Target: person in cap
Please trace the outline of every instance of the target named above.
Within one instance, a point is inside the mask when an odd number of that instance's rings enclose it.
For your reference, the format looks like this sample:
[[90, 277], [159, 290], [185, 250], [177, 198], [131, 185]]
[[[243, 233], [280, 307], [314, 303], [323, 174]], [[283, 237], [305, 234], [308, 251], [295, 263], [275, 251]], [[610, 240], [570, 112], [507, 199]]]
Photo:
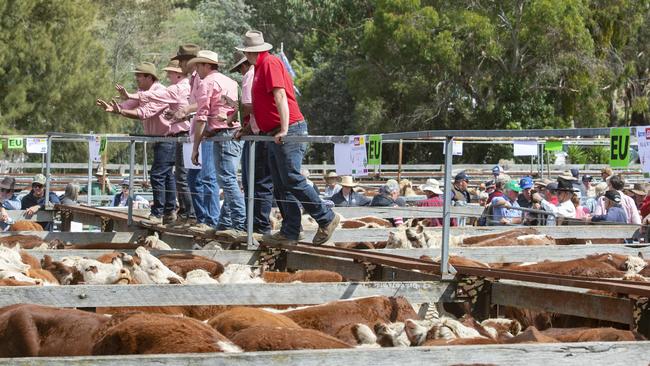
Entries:
[[[150, 180], [153, 193], [153, 204], [149, 218], [149, 222], [153, 224], [172, 223], [176, 221], [176, 184], [173, 170], [175, 165], [176, 149], [176, 143], [171, 141], [163, 141], [153, 143], [154, 158], [150, 173]], [[169, 108], [168, 104], [152, 100], [146, 101], [130, 99], [118, 104], [114, 101], [109, 105], [98, 99], [98, 105], [102, 106], [106, 111], [116, 113], [128, 118], [141, 120], [144, 127], [144, 134], [152, 136], [172, 136], [174, 132], [172, 121], [165, 117], [165, 111]], [[158, 80], [156, 69], [152, 63], [144, 62], [137, 66], [134, 70], [138, 91], [165, 91], [166, 89]]]
[[326, 174], [325, 179], [325, 183], [326, 185], [323, 193], [323, 197], [331, 197], [340, 191], [342, 187], [339, 183], [339, 177], [336, 172], [332, 171]]
[[452, 187], [452, 200], [455, 205], [464, 205], [470, 203], [471, 199], [470, 193], [468, 191], [469, 176], [463, 171], [456, 174]]
[[496, 180], [500, 174], [504, 172], [503, 168], [498, 165], [497, 165], [492, 168], [492, 173], [496, 182]]
[[[91, 183], [91, 190], [92, 196], [108, 195], [112, 195], [116, 193], [116, 190], [111, 183], [105, 170], [102, 164], [98, 164], [95, 173], [96, 181]], [[79, 194], [88, 194], [88, 185], [84, 185], [80, 187]]]
[[495, 188], [493, 192], [489, 194], [488, 202], [489, 201], [490, 202], [496, 197], [504, 197], [505, 195], [505, 187], [507, 183], [511, 180], [510, 176], [506, 174], [501, 174], [496, 177], [495, 178]]
[[244, 198], [238, 183], [237, 176], [242, 150], [242, 141], [233, 139], [236, 131], [240, 126], [238, 121], [229, 122], [229, 117], [237, 112], [235, 105], [239, 99], [237, 82], [223, 74], [219, 71], [220, 59], [218, 53], [207, 50], [200, 50], [196, 57], [191, 59], [187, 64], [194, 65], [197, 73], [201, 79], [201, 90], [197, 104], [193, 140], [192, 161], [195, 165], [199, 165], [199, 149], [203, 135], [228, 138], [224, 141], [214, 141], [214, 162], [216, 169], [217, 181], [224, 194], [224, 200], [217, 225], [217, 231], [233, 230], [233, 235], [242, 235], [246, 229], [246, 216]]
[[[193, 233], [202, 234], [214, 233], [220, 216], [220, 188], [217, 181], [216, 168], [214, 161], [214, 145], [212, 140], [203, 140], [200, 145], [201, 167], [197, 169], [188, 169], [187, 178], [189, 191], [190, 191], [195, 220], [188, 219], [186, 226], [192, 226], [188, 229]], [[195, 64], [189, 62], [197, 56], [200, 49], [198, 45], [189, 43], [179, 46], [177, 54], [172, 60], [179, 60], [179, 66], [185, 75], [190, 75], [189, 80], [190, 88], [188, 104], [174, 112], [173, 121], [178, 122], [189, 120], [189, 134], [190, 140], [193, 144], [196, 125], [195, 120], [198, 100], [206, 97], [201, 94], [206, 92], [201, 86], [201, 79], [196, 70]]]
[[[271, 231], [270, 214], [273, 204], [273, 185], [270, 168], [267, 161], [269, 141], [255, 141], [254, 170], [254, 185], [253, 192], [254, 196], [253, 207], [253, 231], [257, 233], [266, 234]], [[242, 75], [241, 90], [241, 109], [242, 127], [234, 136], [238, 139], [246, 135], [259, 135], [260, 131], [252, 111], [252, 87], [254, 75], [254, 66], [249, 63], [246, 57], [242, 52], [236, 51], [234, 55], [235, 64], [231, 67], [230, 72], [238, 72]], [[242, 154], [242, 181], [245, 199], [248, 195], [249, 189], [248, 185], [250, 141], [245, 141]], [[313, 183], [315, 191], [319, 192], [318, 187]], [[247, 201], [247, 210], [251, 209]]]
[[[426, 199], [419, 201], [415, 204], [419, 207], [444, 207], [444, 201], [442, 196], [444, 192], [440, 189], [440, 185], [439, 181], [433, 178], [429, 178], [419, 189], [428, 197]], [[437, 217], [433, 218], [428, 219], [429, 222], [427, 226], [432, 227], [436, 227], [443, 226], [443, 221], [442, 217]], [[451, 226], [456, 226], [456, 222], [455, 218], [451, 218]]]
[[522, 211], [514, 209], [520, 207], [517, 201], [519, 194], [522, 190], [519, 184], [516, 180], [509, 180], [504, 186], [504, 196], [499, 197], [495, 197], [490, 201], [493, 208], [492, 213], [493, 217], [488, 219], [495, 225], [513, 225], [521, 224], [523, 219]]
[[340, 186], [341, 184], [341, 189], [331, 197], [331, 199], [337, 207], [352, 207], [367, 206], [370, 204], [371, 200], [364, 195], [354, 191], [354, 189], [357, 185], [354, 181], [352, 176], [342, 176]]
[[[611, 175], [607, 181], [609, 190], [616, 190], [620, 194], [621, 202], [621, 205], [626, 212], [627, 222], [629, 224], [641, 225], [641, 217], [635, 203], [634, 199], [626, 195], [622, 191], [625, 186], [625, 182], [621, 176], [617, 175]], [[593, 214], [598, 216], [605, 215], [607, 211], [605, 198], [604, 196], [599, 198]]]
[[496, 188], [495, 181], [493, 180], [489, 180], [483, 183], [485, 190], [484, 188], [484, 192], [488, 195], [488, 198], [490, 194], [493, 193]]
[[595, 197], [595, 191], [593, 185], [592, 187], [593, 177], [590, 175], [585, 174], [581, 176], [582, 187], [581, 191], [583, 192], [583, 196], [582, 197], [583, 201], [591, 197]]
[[571, 201], [574, 191], [571, 181], [558, 178], [557, 185], [553, 185], [550, 182], [547, 186], [547, 191], [551, 192], [553, 191], [557, 192], [558, 204], [554, 204], [545, 199], [538, 193], [533, 194], [533, 201], [540, 204], [542, 209], [553, 214], [555, 216], [547, 216], [546, 221], [546, 226], [553, 226], [557, 224], [558, 219], [575, 218], [576, 214], [575, 207]]
[[[165, 112], [165, 117], [169, 119], [173, 118], [173, 114], [189, 105], [189, 98], [191, 86], [187, 71], [182, 67], [177, 55], [171, 59], [163, 71], [165, 71], [170, 84], [166, 89], [160, 89], [143, 91], [139, 91], [135, 93], [128, 93], [124, 87], [120, 85], [115, 85], [123, 100], [134, 99], [146, 103], [151, 101], [168, 104], [169, 108]], [[184, 167], [183, 150], [183, 142], [176, 142], [176, 148], [174, 174], [176, 183], [177, 195], [179, 205], [179, 209], [177, 213], [179, 219], [177, 223], [182, 224], [194, 222], [196, 218], [193, 207], [192, 199], [188, 183], [188, 169]], [[190, 123], [186, 118], [172, 122], [170, 136], [175, 137], [181, 137], [188, 136], [190, 128]], [[183, 49], [182, 45], [179, 54]]]
[[[379, 188], [379, 193], [373, 197], [370, 203], [370, 206], [377, 207], [404, 207], [404, 201], [400, 199], [400, 187], [397, 181], [391, 179]], [[387, 219], [396, 227], [402, 225], [404, 222], [402, 217], [395, 217]]]
[[532, 190], [534, 185], [531, 177], [527, 176], [522, 178], [519, 182], [519, 187], [522, 189], [518, 196], [517, 202], [520, 207], [527, 208], [531, 208], [533, 204], [532, 199]]
[[[38, 174], [33, 178], [31, 191], [21, 199], [21, 209], [25, 211], [25, 216], [29, 218], [41, 210], [45, 208], [45, 191], [46, 177], [42, 174]], [[49, 202], [54, 205], [60, 203], [59, 197], [53, 192], [49, 192]], [[46, 231], [50, 230], [52, 223], [50, 222], [38, 222]]]
[[15, 184], [16, 180], [12, 177], [5, 177], [0, 183], [0, 199], [2, 203], [1, 207], [7, 210], [21, 210], [21, 203], [16, 194], [15, 193]]
[[258, 31], [248, 31], [244, 36], [243, 45], [235, 48], [244, 53], [249, 63], [255, 66], [255, 76], [252, 87], [253, 112], [258, 126], [263, 133], [274, 137], [274, 144], [269, 144], [268, 160], [273, 180], [275, 197], [278, 204], [284, 206], [282, 228], [278, 233], [264, 236], [265, 241], [285, 243], [295, 241], [300, 231], [301, 213], [299, 204], [293, 200], [286, 200], [292, 195], [301, 203], [305, 210], [318, 224], [319, 228], [312, 242], [316, 245], [321, 245], [328, 241], [340, 222], [340, 216], [324, 205], [300, 174], [301, 166], [305, 151], [304, 142], [284, 142], [285, 136], [303, 136], [308, 134], [307, 124], [301, 112], [295, 97], [293, 81], [282, 61], [268, 52], [272, 48], [271, 44], [265, 42], [262, 33]]
[[627, 214], [621, 204], [622, 202], [622, 197], [620, 193], [616, 190], [607, 190], [604, 195], [603, 198], [605, 202], [606, 213], [604, 214], [589, 216], [586, 220], [593, 222], [604, 222], [619, 223], [624, 224], [628, 222]]
[[[128, 207], [128, 200], [130, 192], [130, 182], [129, 178], [124, 178], [121, 183], [121, 191], [114, 196], [112, 204], [113, 207]], [[149, 203], [146, 199], [141, 196], [136, 194], [133, 200], [134, 204], [134, 208], [144, 209], [149, 208]]]

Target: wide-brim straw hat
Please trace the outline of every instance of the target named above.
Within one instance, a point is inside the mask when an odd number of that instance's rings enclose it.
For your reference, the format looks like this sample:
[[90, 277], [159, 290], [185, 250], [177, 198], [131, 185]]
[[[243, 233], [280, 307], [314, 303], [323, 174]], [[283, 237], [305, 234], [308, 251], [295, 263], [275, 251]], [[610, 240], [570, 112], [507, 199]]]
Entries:
[[333, 171], [329, 172], [328, 172], [325, 177], [325, 180], [334, 179], [338, 179], [339, 177], [337, 173]]
[[261, 52], [268, 51], [274, 47], [270, 44], [265, 42], [263, 36], [262, 32], [254, 30], [246, 32], [243, 40], [243, 44], [240, 46], [234, 47], [238, 50], [244, 52]]
[[558, 180], [559, 179], [567, 181], [578, 181], [578, 179], [572, 175], [573, 174], [569, 171], [565, 171], [562, 175], [558, 176]]
[[163, 67], [163, 71], [166, 71], [180, 73], [182, 74], [183, 72], [182, 68], [180, 66], [180, 62], [177, 60], [170, 60], [170, 61], [164, 69]]
[[196, 57], [188, 61], [188, 65], [199, 63], [201, 63], [223, 65], [224, 63], [219, 59], [219, 55], [215, 52], [207, 50], [202, 50], [198, 52]]
[[357, 183], [355, 183], [352, 176], [343, 176], [341, 177], [341, 181], [339, 184], [344, 187], [348, 187], [352, 188], [357, 186]]
[[156, 79], [158, 79], [157, 72], [156, 68], [154, 64], [150, 62], [143, 62], [138, 65], [135, 68], [132, 72], [138, 74], [147, 74], [152, 76]]
[[11, 177], [5, 177], [0, 183], [0, 188], [3, 189], [14, 190], [15, 184], [15, 178]]
[[637, 195], [645, 196], [647, 193], [646, 187], [645, 184], [635, 183], [632, 188], [629, 188], [628, 190], [633, 193]]
[[430, 184], [425, 184], [420, 187], [420, 190], [424, 191], [428, 191], [433, 193], [435, 194], [442, 195], [443, 193], [443, 191], [438, 186]]
[[235, 64], [229, 69], [229, 72], [234, 72], [238, 70], [241, 66], [243, 63], [247, 61], [247, 59], [243, 53], [238, 51], [236, 52], [235, 52], [233, 56], [233, 60], [235, 60]]

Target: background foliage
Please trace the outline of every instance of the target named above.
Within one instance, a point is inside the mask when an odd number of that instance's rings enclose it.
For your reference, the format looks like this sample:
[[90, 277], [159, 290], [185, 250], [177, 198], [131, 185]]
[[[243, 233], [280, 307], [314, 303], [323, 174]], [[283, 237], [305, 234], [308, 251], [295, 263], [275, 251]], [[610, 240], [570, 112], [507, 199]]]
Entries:
[[[36, 133], [48, 130], [84, 132], [139, 132], [139, 124], [108, 116], [92, 106], [95, 98], [114, 96], [113, 84], [119, 82], [133, 89], [132, 67], [140, 61], [152, 61], [162, 68], [181, 43], [192, 42], [216, 51], [228, 62], [241, 34], [251, 28], [262, 30], [277, 51], [282, 44], [297, 73], [296, 83], [302, 93], [299, 102], [314, 134], [342, 134], [452, 128], [483, 129], [505, 128], [514, 129], [649, 125], [650, 0], [189, 0], [5, 0], [0, 2], [0, 127], [7, 133]], [[510, 154], [503, 146], [469, 145], [460, 161], [493, 162]], [[434, 162], [442, 160], [440, 145], [405, 145], [405, 155], [407, 162]], [[331, 160], [331, 147], [314, 145], [309, 157], [316, 161]], [[588, 153], [570, 152], [578, 161], [598, 157], [597, 150]], [[394, 146], [386, 146], [386, 156], [394, 156]], [[78, 154], [72, 149], [66, 149], [66, 154]]]

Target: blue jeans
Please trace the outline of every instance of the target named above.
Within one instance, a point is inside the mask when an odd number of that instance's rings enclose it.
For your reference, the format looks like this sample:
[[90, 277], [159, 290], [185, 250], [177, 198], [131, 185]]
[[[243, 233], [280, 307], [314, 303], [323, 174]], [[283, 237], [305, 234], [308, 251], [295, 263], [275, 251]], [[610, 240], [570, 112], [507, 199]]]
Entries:
[[201, 153], [201, 169], [188, 169], [188, 182], [190, 190], [192, 194], [192, 202], [197, 222], [206, 224], [213, 227], [216, 227], [220, 212], [219, 199], [219, 188], [216, 177], [213, 153], [213, 141], [202, 141], [200, 145]]
[[[325, 206], [313, 188], [301, 174], [301, 166], [306, 147], [306, 143], [293, 142], [281, 144], [269, 143], [269, 149], [268, 160], [274, 186], [274, 194], [283, 216], [281, 232], [289, 239], [297, 239], [301, 229], [301, 211], [300, 206], [296, 200], [300, 202], [308, 214], [321, 226], [329, 224], [334, 218], [334, 212]], [[302, 136], [308, 134], [306, 122], [302, 121], [289, 126], [287, 136]]]
[[150, 181], [153, 192], [153, 205], [151, 209], [151, 214], [160, 218], [163, 214], [169, 214], [176, 211], [176, 191], [175, 180], [173, 170], [175, 164], [176, 146], [175, 142], [158, 142], [153, 145], [154, 157], [150, 173]]
[[175, 177], [179, 207], [178, 215], [186, 217], [193, 218], [195, 217], [193, 208], [192, 201], [187, 179], [188, 169], [184, 168], [183, 151], [183, 143], [176, 143], [175, 170]]
[[[236, 141], [231, 139], [227, 141], [214, 141], [214, 163], [216, 167], [218, 183], [224, 193], [224, 201], [217, 227], [218, 230], [232, 229], [246, 231], [245, 220], [246, 222], [244, 198], [237, 179], [237, 171], [240, 163], [243, 141]], [[234, 134], [234, 130], [221, 130], [214, 135], [217, 137], [228, 137], [232, 138]]]
[[[254, 180], [253, 193], [254, 197], [253, 208], [253, 228], [254, 232], [263, 233], [267, 233], [271, 231], [271, 226], [269, 218], [273, 203], [273, 185], [270, 171], [267, 160], [268, 152], [268, 142], [264, 141], [259, 141], [255, 143], [254, 173]], [[249, 150], [251, 142], [245, 141], [242, 155], [242, 182], [245, 194], [244, 199], [247, 204], [247, 212], [251, 209], [248, 205], [248, 177], [249, 167], [248, 163], [249, 157]]]

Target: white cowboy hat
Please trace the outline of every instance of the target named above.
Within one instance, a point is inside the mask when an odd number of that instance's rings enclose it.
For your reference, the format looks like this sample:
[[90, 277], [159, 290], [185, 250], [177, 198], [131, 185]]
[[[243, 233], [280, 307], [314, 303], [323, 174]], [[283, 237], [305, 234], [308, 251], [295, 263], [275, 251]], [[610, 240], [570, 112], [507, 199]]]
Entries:
[[244, 52], [261, 52], [268, 51], [274, 47], [270, 44], [265, 42], [263, 36], [262, 32], [254, 30], [246, 32], [244, 38], [242, 46], [234, 47], [238, 50]]
[[435, 194], [436, 194], [440, 195], [444, 193], [439, 188], [440, 184], [438, 180], [432, 178], [426, 180], [425, 184], [421, 185], [420, 190], [423, 191], [429, 191]]
[[197, 64], [195, 63], [217, 64], [224, 64], [223, 62], [219, 61], [219, 57], [217, 53], [212, 51], [206, 50], [202, 50], [200, 51], [199, 51], [196, 57], [188, 61], [188, 65]]
[[357, 186], [357, 185], [353, 180], [352, 176], [342, 176], [341, 178], [341, 182], [339, 183], [341, 186], [348, 187], [352, 188]]

